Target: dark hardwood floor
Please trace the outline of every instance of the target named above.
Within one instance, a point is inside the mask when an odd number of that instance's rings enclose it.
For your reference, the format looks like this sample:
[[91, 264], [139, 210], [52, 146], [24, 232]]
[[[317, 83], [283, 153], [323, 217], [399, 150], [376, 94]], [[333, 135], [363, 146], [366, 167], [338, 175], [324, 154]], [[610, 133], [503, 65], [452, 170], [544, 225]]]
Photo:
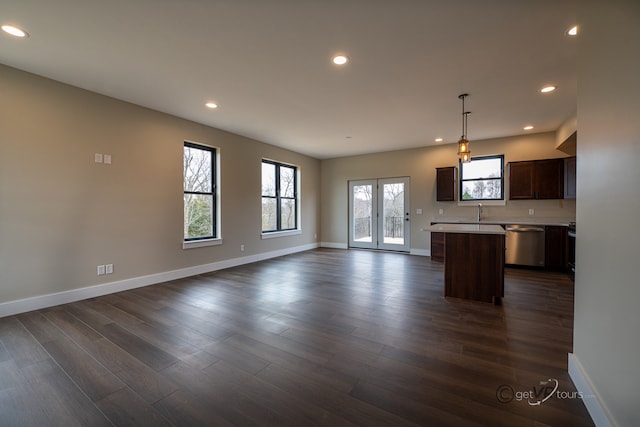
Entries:
[[[576, 391], [567, 373], [567, 353], [572, 350], [573, 306], [573, 283], [562, 273], [507, 269], [502, 306], [443, 298], [443, 264], [424, 257], [370, 251], [319, 249], [262, 262], [0, 319], [0, 426], [66, 426], [135, 425], [144, 426], [306, 425], [537, 426], [593, 426], [581, 399], [567, 397]], [[565, 398], [555, 395], [536, 406], [521, 394], [544, 389], [540, 381], [557, 380]], [[545, 393], [530, 400], [538, 402]]]

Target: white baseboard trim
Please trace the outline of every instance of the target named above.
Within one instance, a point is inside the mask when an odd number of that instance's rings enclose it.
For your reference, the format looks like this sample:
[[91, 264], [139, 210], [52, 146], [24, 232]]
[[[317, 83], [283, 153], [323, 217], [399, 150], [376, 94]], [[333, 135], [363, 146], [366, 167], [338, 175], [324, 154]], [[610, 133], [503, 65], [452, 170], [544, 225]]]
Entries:
[[413, 255], [430, 257], [431, 253], [429, 249], [421, 249], [411, 248], [410, 251], [410, 255]]
[[593, 421], [597, 427], [612, 427], [612, 417], [608, 416], [608, 412], [599, 395], [596, 393], [588, 376], [578, 359], [573, 353], [568, 353], [568, 372], [578, 392], [581, 392], [584, 397], [583, 401]]
[[304, 245], [268, 252], [201, 265], [128, 279], [76, 289], [18, 300], [0, 303], [0, 318], [26, 312], [86, 299], [137, 288], [207, 273], [223, 269], [242, 265], [309, 250], [319, 247], [317, 243]]
[[[321, 242], [319, 246], [324, 248], [343, 249], [349, 249], [348, 245], [344, 243], [328, 242]], [[411, 248], [409, 253], [410, 255], [425, 256], [429, 257], [431, 254], [429, 249], [421, 249]]]
[[348, 249], [348, 245], [344, 243], [326, 242], [321, 242], [320, 245], [320, 247], [326, 248], [341, 249]]

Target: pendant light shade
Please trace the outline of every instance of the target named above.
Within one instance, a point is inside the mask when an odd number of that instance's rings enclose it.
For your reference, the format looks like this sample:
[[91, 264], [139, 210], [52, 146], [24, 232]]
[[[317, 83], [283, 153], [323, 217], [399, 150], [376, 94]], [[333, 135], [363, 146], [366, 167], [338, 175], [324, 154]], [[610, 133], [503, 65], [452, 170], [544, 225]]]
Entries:
[[461, 138], [458, 142], [458, 149], [457, 153], [463, 163], [471, 162], [471, 152], [468, 139], [467, 138], [467, 122], [468, 116], [470, 112], [465, 111], [464, 104], [465, 99], [469, 94], [461, 94], [458, 98], [462, 100], [462, 134]]

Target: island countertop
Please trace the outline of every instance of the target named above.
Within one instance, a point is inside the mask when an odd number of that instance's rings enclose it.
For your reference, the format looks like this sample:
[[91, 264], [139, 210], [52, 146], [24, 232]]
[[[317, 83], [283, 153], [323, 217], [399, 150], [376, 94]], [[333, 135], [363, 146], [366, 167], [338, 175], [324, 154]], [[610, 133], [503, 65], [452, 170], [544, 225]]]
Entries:
[[423, 231], [449, 233], [478, 234], [490, 234], [505, 235], [505, 231], [500, 225], [482, 224], [462, 224], [459, 223], [455, 224], [435, 224], [421, 230]]
[[439, 217], [431, 220], [431, 225], [440, 224], [475, 224], [504, 225], [508, 224], [529, 225], [552, 226], [567, 226], [572, 222], [576, 221], [575, 217], [560, 217], [556, 218], [542, 217], [533, 217], [483, 217], [479, 223], [476, 219], [465, 217]]

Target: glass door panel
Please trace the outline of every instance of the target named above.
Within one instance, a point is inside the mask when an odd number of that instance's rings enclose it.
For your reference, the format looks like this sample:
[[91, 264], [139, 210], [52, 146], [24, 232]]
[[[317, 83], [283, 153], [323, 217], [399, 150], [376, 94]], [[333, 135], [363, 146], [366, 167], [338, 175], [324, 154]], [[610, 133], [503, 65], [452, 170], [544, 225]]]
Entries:
[[378, 226], [381, 239], [378, 246], [381, 249], [409, 251], [409, 216], [408, 193], [408, 178], [397, 178], [395, 179], [389, 179], [379, 180], [379, 210], [381, 214]]
[[350, 247], [371, 248], [377, 247], [377, 222], [374, 216], [376, 213], [376, 200], [377, 198], [375, 181], [353, 181], [349, 183], [350, 192], [349, 203], [350, 230], [349, 243]]

